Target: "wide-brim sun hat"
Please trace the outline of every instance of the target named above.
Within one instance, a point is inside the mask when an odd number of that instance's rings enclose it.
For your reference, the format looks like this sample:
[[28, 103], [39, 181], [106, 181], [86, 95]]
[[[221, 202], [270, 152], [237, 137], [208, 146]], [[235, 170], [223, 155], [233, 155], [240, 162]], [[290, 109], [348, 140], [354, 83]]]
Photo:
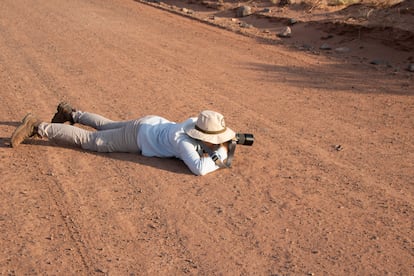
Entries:
[[195, 139], [200, 140], [214, 144], [220, 144], [231, 140], [235, 137], [236, 133], [232, 130], [226, 126], [223, 115], [217, 112], [209, 110], [203, 110], [199, 115], [196, 122], [185, 127], [184, 130], [186, 134]]

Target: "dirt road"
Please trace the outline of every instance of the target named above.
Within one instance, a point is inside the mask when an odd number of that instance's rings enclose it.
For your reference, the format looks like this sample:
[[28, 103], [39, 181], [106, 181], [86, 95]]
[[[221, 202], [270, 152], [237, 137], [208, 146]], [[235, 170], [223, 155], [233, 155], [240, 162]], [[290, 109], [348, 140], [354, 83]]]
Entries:
[[[409, 73], [392, 74], [385, 69], [292, 50], [279, 45], [271, 45], [156, 9], [131, 0], [93, 0], [53, 1], [3, 0], [0, 4], [0, 172], [0, 275], [174, 275], [187, 274], [210, 275], [414, 275], [414, 117], [413, 76]], [[79, 109], [96, 112], [114, 119], [129, 119], [149, 114], [157, 114], [180, 122], [206, 108], [224, 113], [230, 126], [237, 131], [255, 133], [254, 147], [238, 146], [233, 168], [202, 177], [193, 176], [180, 160], [150, 158], [129, 154], [96, 154], [52, 144], [45, 140], [31, 140], [16, 149], [10, 148], [10, 135], [23, 116], [30, 110], [47, 122], [53, 116], [57, 103], [66, 100]]]

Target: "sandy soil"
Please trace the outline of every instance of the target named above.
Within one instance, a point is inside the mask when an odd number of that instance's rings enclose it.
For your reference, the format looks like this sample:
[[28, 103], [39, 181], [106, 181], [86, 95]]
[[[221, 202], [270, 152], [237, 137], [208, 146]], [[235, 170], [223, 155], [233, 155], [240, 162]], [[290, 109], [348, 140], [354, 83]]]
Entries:
[[[129, 0], [95, 0], [49, 1], [3, 0], [0, 4], [0, 168], [1, 172], [0, 201], [0, 275], [197, 275], [414, 275], [414, 111], [413, 74], [403, 69], [410, 61], [411, 49], [391, 46], [374, 40], [348, 43], [368, 43], [370, 51], [354, 51], [339, 54], [334, 51], [304, 50], [285, 40], [274, 39], [276, 30], [266, 33], [271, 41], [252, 35], [242, 35], [145, 4]], [[233, 168], [202, 177], [193, 176], [180, 160], [150, 158], [129, 154], [97, 154], [55, 145], [45, 140], [33, 139], [15, 149], [10, 148], [10, 135], [26, 112], [32, 111], [44, 120], [50, 120], [60, 100], [66, 100], [78, 108], [103, 114], [114, 119], [129, 119], [149, 114], [157, 114], [179, 122], [203, 109], [213, 109], [225, 114], [228, 125], [238, 131], [255, 133], [256, 141], [253, 147], [238, 146]], [[388, 54], [391, 66], [372, 65], [364, 53], [376, 52]], [[326, 32], [317, 28], [303, 27], [310, 32]]]

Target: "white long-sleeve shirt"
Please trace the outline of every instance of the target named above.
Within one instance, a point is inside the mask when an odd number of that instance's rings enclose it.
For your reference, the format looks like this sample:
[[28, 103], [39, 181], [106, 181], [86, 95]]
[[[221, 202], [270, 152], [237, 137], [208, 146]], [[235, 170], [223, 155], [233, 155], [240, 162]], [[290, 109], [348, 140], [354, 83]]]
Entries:
[[[189, 136], [184, 132], [184, 128], [186, 125], [195, 123], [197, 118], [191, 118], [181, 123], [177, 123], [169, 121], [167, 119], [157, 116], [147, 116], [141, 120], [137, 138], [138, 147], [140, 148], [142, 155], [152, 157], [175, 157], [184, 161], [184, 162], [193, 173], [197, 175], [204, 175], [220, 168], [218, 167], [211, 157], [204, 157], [200, 155], [200, 146], [197, 141]], [[227, 152], [222, 146], [215, 152], [223, 162], [227, 157]]]

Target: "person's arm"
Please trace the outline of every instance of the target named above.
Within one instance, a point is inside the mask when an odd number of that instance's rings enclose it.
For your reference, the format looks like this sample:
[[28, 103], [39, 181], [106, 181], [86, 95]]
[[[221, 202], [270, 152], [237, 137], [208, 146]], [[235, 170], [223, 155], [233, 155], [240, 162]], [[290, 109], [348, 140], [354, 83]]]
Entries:
[[[193, 144], [187, 141], [183, 141], [180, 145], [180, 157], [192, 172], [196, 175], [205, 175], [216, 170], [220, 168], [213, 160], [210, 156], [206, 156], [200, 157]], [[215, 151], [219, 158], [223, 161], [227, 158], [227, 151], [225, 147], [221, 147]]]

